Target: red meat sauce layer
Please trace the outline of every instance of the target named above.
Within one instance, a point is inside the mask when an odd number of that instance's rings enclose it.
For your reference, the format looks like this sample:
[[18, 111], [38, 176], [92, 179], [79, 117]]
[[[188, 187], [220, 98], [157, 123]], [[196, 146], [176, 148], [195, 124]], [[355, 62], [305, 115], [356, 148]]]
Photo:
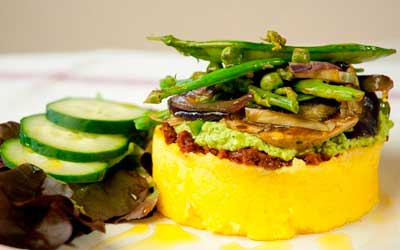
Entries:
[[[176, 143], [182, 153], [198, 153], [205, 154], [210, 153], [222, 159], [228, 159], [234, 162], [251, 166], [256, 166], [271, 169], [277, 169], [286, 166], [291, 166], [293, 160], [285, 161], [280, 158], [271, 156], [264, 152], [259, 151], [255, 148], [245, 148], [234, 151], [222, 150], [201, 146], [197, 144], [189, 131], [183, 131], [177, 134], [174, 128], [166, 122], [161, 127], [166, 143], [169, 144]], [[309, 153], [296, 157], [305, 161], [309, 165], [317, 165], [321, 162], [328, 161], [331, 157], [318, 153]]]

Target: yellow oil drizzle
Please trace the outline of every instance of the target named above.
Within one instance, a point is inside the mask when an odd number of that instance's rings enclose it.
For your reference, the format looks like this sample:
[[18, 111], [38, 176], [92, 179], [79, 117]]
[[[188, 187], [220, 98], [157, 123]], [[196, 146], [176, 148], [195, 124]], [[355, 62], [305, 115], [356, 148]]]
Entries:
[[199, 240], [198, 236], [195, 235], [184, 230], [179, 226], [174, 224], [156, 224], [153, 234], [147, 238], [138, 241], [124, 246], [119, 249], [124, 249], [128, 250], [132, 249], [139, 250], [147, 250], [151, 249], [166, 250], [170, 250], [175, 249], [176, 246], [180, 244], [185, 243], [195, 242]]
[[128, 230], [110, 237], [102, 241], [93, 248], [94, 249], [100, 249], [107, 245], [120, 241], [132, 236], [143, 234], [149, 231], [149, 226], [146, 224], [137, 224]]
[[290, 250], [291, 248], [291, 244], [290, 246], [289, 242], [283, 241], [272, 241], [270, 242], [266, 242], [251, 248], [244, 247], [239, 244], [235, 242], [229, 243], [221, 246], [220, 249], [223, 250], [271, 250]]
[[391, 219], [389, 215], [388, 217], [388, 210], [392, 205], [392, 200], [388, 193], [382, 192], [381, 192], [379, 196], [380, 196], [380, 201], [378, 205], [372, 212], [370, 218], [371, 218], [371, 222], [376, 223], [383, 223]]
[[326, 234], [317, 239], [317, 241], [320, 247], [320, 250], [351, 250], [353, 249], [351, 241], [351, 237], [345, 234], [340, 233], [337, 233], [333, 234]]

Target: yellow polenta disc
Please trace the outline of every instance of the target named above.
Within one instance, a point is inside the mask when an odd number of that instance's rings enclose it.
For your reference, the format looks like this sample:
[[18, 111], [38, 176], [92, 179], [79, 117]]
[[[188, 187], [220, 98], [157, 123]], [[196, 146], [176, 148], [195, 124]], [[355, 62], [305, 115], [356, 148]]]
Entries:
[[221, 159], [211, 154], [182, 153], [176, 144], [166, 145], [162, 132], [157, 127], [153, 140], [153, 172], [154, 180], [160, 191], [158, 210], [164, 215], [181, 224], [229, 235], [242, 235], [257, 240], [270, 240], [287, 239], [299, 234], [323, 232], [350, 222], [357, 220], [371, 209], [378, 202], [378, 166], [382, 145], [378, 144], [363, 148], [355, 148], [339, 156], [315, 166], [307, 166], [303, 160], [293, 159], [293, 166], [272, 170], [235, 163], [226, 159]]

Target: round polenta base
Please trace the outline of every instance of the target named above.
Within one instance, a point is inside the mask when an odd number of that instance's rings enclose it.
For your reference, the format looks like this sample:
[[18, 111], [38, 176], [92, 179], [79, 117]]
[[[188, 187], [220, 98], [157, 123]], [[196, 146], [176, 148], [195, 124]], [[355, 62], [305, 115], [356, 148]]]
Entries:
[[339, 156], [315, 166], [307, 166], [302, 160], [294, 159], [293, 166], [272, 170], [235, 163], [226, 159], [221, 159], [211, 154], [181, 153], [176, 144], [166, 145], [162, 132], [157, 127], [153, 140], [153, 178], [160, 191], [158, 210], [164, 215], [181, 224], [218, 233], [230, 235], [242, 235], [255, 240], [272, 240], [287, 239], [299, 234], [323, 232], [350, 222], [357, 220], [370, 210], [378, 202], [378, 174], [377, 170], [382, 144], [364, 148], [355, 148]]

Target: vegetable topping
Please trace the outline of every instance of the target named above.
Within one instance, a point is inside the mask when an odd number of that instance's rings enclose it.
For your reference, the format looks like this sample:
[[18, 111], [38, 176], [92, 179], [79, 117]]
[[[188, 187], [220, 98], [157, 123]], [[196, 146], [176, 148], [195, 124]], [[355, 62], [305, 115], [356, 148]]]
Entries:
[[[211, 62], [204, 72], [195, 72], [190, 79], [178, 80], [174, 77], [168, 76], [160, 82], [161, 89], [152, 91], [145, 101], [149, 103], [159, 103], [165, 98], [172, 97], [167, 101], [171, 116], [157, 122], [168, 122], [178, 133], [183, 130], [188, 131], [200, 146], [216, 149], [226, 148], [235, 144], [228, 150], [239, 150], [247, 148], [255, 148], [259, 151], [269, 148], [266, 153], [287, 160], [296, 157], [304, 159], [329, 159], [316, 153], [325, 142], [344, 136], [350, 140], [365, 137], [375, 138], [379, 130], [379, 112], [388, 117], [390, 109], [388, 101], [388, 92], [393, 86], [392, 79], [383, 75], [370, 75], [356, 76], [360, 69], [355, 69], [352, 64], [364, 62], [394, 54], [395, 50], [360, 44], [335, 44], [311, 47], [301, 46], [286, 46], [286, 39], [275, 31], [267, 31], [265, 42], [259, 43], [217, 40], [211, 41], [187, 41], [178, 39], [172, 36], [151, 37], [150, 40], [160, 41], [184, 54]], [[224, 124], [220, 126], [211, 126], [211, 122]], [[377, 91], [382, 92], [380, 99], [375, 95]], [[207, 132], [211, 127], [215, 129]]]

